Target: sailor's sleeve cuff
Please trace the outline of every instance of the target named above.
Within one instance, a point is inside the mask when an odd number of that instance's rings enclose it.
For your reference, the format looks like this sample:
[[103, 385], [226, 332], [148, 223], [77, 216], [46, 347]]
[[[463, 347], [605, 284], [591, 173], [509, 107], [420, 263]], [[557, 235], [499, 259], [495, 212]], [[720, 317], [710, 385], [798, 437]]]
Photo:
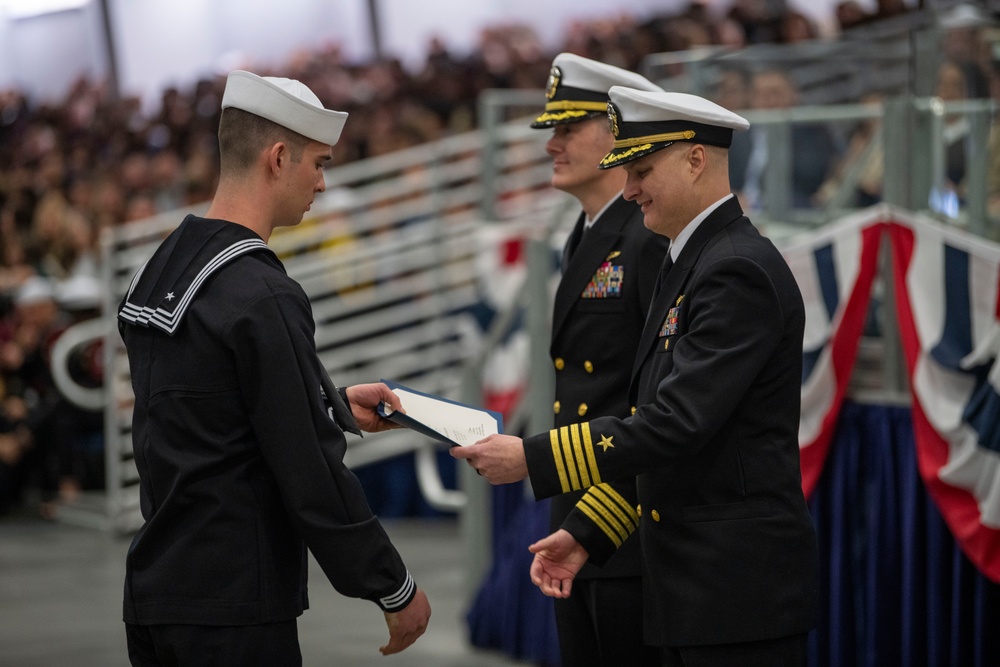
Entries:
[[408, 605], [415, 595], [416, 589], [416, 585], [411, 575], [407, 570], [405, 582], [402, 585], [394, 594], [377, 599], [377, 603], [384, 612], [396, 612], [400, 611]]

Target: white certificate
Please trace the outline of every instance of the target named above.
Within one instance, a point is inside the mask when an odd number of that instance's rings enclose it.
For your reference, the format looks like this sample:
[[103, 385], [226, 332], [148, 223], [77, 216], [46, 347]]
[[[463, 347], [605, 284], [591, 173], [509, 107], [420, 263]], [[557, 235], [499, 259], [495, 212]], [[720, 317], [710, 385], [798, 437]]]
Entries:
[[490, 435], [502, 433], [502, 415], [497, 412], [464, 404], [445, 398], [417, 391], [394, 382], [382, 380], [397, 396], [405, 414], [393, 411], [383, 404], [378, 405], [379, 415], [447, 444], [461, 446], [472, 444]]

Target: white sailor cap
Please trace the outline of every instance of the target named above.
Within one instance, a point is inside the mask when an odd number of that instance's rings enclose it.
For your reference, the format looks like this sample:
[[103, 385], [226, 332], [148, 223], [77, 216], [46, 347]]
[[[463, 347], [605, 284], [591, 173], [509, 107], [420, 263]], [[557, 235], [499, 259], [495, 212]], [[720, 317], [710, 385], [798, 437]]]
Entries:
[[81, 274], [72, 277], [58, 284], [55, 289], [55, 298], [59, 305], [66, 310], [73, 311], [96, 309], [100, 307], [102, 300], [102, 290], [100, 281], [96, 277], [86, 274]]
[[53, 284], [49, 279], [39, 276], [31, 276], [24, 281], [15, 292], [14, 299], [15, 304], [25, 306], [55, 300], [55, 290]]
[[561, 53], [554, 58], [546, 87], [546, 104], [544, 112], [533, 121], [530, 127], [538, 129], [585, 120], [606, 113], [606, 106], [609, 99], [608, 90], [617, 85], [648, 91], [662, 91], [661, 88], [642, 76], [624, 69], [568, 53]]
[[307, 86], [296, 80], [277, 77], [261, 77], [246, 71], [234, 70], [228, 76], [221, 108], [234, 107], [264, 118], [304, 136], [324, 144], [333, 145], [337, 143], [348, 116], [346, 112], [325, 109], [319, 99]]
[[667, 92], [654, 93], [616, 86], [610, 89], [607, 110], [612, 133], [615, 137], [614, 149], [601, 160], [600, 168], [605, 169], [617, 166], [664, 148], [678, 141], [684, 141], [729, 148], [733, 132], [747, 130], [750, 124], [746, 119], [704, 98], [690, 94]]

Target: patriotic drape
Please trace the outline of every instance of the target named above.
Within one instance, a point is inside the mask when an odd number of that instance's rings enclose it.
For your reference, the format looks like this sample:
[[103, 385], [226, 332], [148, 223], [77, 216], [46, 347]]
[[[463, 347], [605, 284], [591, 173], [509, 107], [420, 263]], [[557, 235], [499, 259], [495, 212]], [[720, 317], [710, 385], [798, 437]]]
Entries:
[[821, 474], [856, 357], [861, 334], [868, 316], [873, 283], [878, 271], [880, 248], [890, 248], [892, 290], [896, 316], [910, 385], [915, 442], [920, 475], [949, 528], [970, 560], [990, 579], [1000, 583], [1000, 363], [1000, 247], [919, 215], [882, 205], [840, 221], [798, 243], [785, 244], [781, 249], [797, 278], [807, 307], [802, 394], [802, 415], [799, 433], [804, 492], [810, 496]]

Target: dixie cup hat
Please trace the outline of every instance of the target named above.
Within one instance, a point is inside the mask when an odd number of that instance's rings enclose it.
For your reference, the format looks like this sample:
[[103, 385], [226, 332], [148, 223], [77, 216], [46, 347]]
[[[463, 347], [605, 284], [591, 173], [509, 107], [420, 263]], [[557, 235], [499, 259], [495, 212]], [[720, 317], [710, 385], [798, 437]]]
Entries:
[[329, 145], [337, 144], [349, 113], [324, 108], [318, 97], [307, 86], [296, 80], [277, 77], [262, 77], [243, 70], [234, 70], [228, 75], [221, 108], [234, 107], [264, 118], [315, 141]]

